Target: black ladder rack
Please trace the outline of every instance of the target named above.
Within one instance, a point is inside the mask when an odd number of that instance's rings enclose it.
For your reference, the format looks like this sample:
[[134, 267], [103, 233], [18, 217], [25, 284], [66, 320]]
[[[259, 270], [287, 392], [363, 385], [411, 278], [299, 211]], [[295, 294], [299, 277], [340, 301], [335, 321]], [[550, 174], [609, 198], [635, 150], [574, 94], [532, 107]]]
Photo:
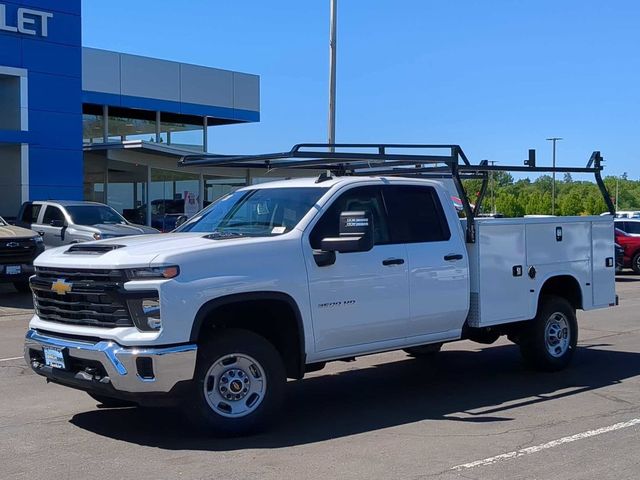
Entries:
[[[459, 145], [425, 144], [343, 144], [305, 143], [294, 145], [290, 151], [253, 155], [231, 155], [197, 154], [183, 156], [178, 163], [182, 166], [225, 167], [272, 170], [281, 168], [292, 169], [325, 170], [336, 176], [395, 176], [429, 178], [452, 178], [461, 201], [467, 221], [467, 242], [475, 243], [475, 218], [479, 212], [488, 184], [488, 172], [499, 171], [537, 173], [593, 173], [610, 213], [615, 214], [614, 205], [601, 177], [603, 158], [599, 151], [594, 151], [585, 167], [544, 167], [535, 165], [535, 151], [529, 150], [529, 160], [523, 165], [489, 165], [486, 160], [475, 165], [470, 162]], [[481, 188], [473, 208], [462, 183], [463, 179], [482, 179]], [[420, 150], [433, 150], [439, 154], [421, 154]]]

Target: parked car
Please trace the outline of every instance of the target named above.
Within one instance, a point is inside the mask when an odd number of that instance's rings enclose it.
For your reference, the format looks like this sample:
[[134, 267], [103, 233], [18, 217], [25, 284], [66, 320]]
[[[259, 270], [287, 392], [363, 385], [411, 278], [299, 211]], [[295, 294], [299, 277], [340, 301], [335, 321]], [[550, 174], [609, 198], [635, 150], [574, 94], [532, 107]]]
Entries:
[[12, 283], [17, 290], [21, 292], [30, 292], [28, 280], [34, 272], [33, 262], [36, 257], [44, 251], [44, 245], [42, 237], [37, 232], [9, 224], [0, 216], [0, 282], [5, 283]]
[[42, 237], [46, 248], [54, 247], [67, 244], [126, 236], [159, 233], [156, 229], [147, 226], [133, 224], [129, 222], [111, 207], [100, 203], [79, 201], [49, 201], [41, 201], [25, 202], [21, 207], [18, 216], [17, 225], [37, 231]]
[[634, 236], [623, 231], [618, 228], [615, 228], [615, 242], [621, 246], [624, 250], [623, 264], [623, 268], [631, 268], [636, 274], [640, 274], [640, 236]]
[[632, 236], [640, 237], [640, 218], [616, 218], [614, 221], [615, 228], [619, 229]]
[[[184, 215], [184, 199], [174, 199], [170, 200], [162, 199], [151, 200], [151, 226], [162, 232], [169, 232], [175, 229], [177, 225], [177, 221], [180, 216]], [[132, 222], [145, 223], [147, 216], [147, 206], [143, 205], [134, 209], [128, 209], [123, 211], [123, 216]]]

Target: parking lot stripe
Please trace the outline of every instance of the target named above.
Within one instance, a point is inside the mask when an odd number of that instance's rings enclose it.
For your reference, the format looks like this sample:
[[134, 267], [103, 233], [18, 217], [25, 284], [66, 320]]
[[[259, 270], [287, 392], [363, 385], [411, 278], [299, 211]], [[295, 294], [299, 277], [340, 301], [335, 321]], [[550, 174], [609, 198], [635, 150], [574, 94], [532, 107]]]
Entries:
[[18, 356], [20, 357], [15, 357], [0, 359], [0, 362], [3, 362], [15, 360], [21, 359], [25, 358], [22, 356]]
[[606, 433], [630, 427], [640, 424], [640, 418], [636, 418], [631, 420], [593, 430], [588, 431], [565, 437], [535, 446], [529, 447], [488, 458], [452, 467], [451, 470], [460, 471], [480, 466], [486, 466], [494, 464], [498, 462], [531, 454], [565, 444], [592, 437]]

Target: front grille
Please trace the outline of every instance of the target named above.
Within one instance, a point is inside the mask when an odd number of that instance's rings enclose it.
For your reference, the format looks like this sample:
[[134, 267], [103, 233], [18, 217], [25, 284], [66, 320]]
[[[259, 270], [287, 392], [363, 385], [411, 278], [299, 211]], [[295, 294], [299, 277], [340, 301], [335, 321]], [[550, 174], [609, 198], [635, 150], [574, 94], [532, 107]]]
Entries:
[[36, 255], [36, 245], [34, 239], [19, 239], [17, 240], [4, 240], [0, 241], [0, 264], [14, 264], [31, 263]]
[[133, 326], [132, 320], [124, 298], [122, 286], [126, 279], [124, 271], [103, 269], [78, 270], [42, 267], [36, 267], [36, 276], [31, 279], [31, 284], [34, 294], [34, 306], [39, 317], [43, 320], [69, 324], [94, 326], [107, 328]]

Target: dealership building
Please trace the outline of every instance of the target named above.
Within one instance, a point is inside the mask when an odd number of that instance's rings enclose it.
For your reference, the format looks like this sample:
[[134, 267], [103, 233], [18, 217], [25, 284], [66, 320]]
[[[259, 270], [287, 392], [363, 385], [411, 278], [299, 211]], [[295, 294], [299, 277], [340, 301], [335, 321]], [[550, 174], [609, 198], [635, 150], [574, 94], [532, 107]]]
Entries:
[[260, 121], [260, 80], [257, 75], [82, 47], [81, 40], [81, 0], [0, 0], [0, 216], [15, 217], [22, 201], [47, 199], [88, 200], [107, 203], [134, 222], [151, 224], [153, 216], [164, 212], [179, 213], [186, 195], [195, 197], [200, 207], [238, 186], [265, 180], [264, 173], [234, 169], [184, 168], [176, 166], [181, 155], [212, 150], [208, 137], [210, 129], [223, 125]]

